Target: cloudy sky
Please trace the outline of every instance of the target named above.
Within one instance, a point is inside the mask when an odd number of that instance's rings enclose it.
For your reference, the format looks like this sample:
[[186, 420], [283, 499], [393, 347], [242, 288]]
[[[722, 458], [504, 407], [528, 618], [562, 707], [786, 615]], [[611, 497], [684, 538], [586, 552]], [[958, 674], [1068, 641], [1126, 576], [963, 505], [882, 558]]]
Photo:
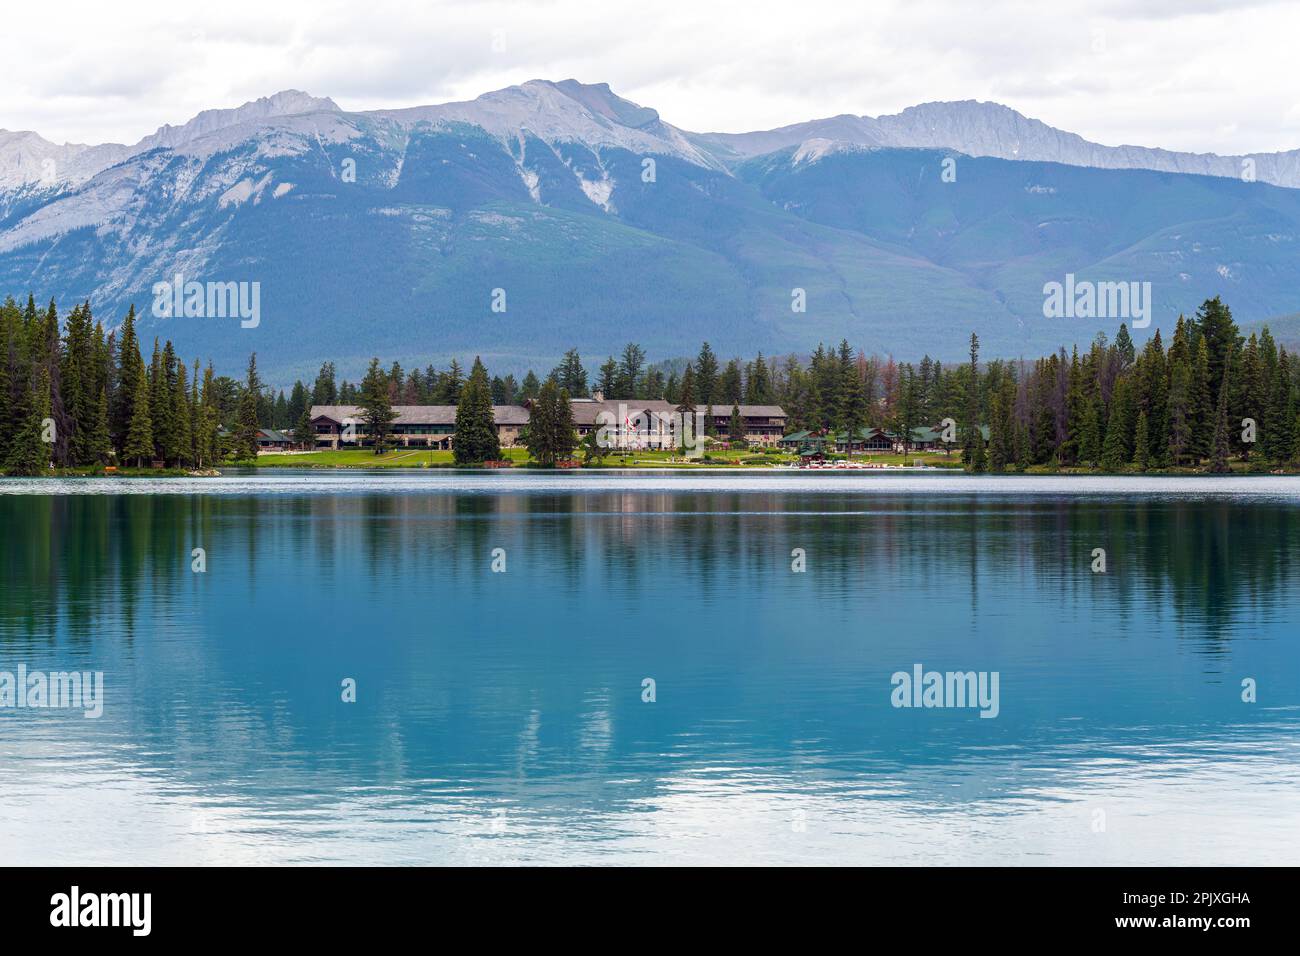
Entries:
[[444, 0], [420, 3], [235, 0], [180, 10], [175, 2], [118, 4], [65, 0], [56, 7], [27, 3], [6, 9], [5, 83], [0, 85], [0, 128], [32, 129], [58, 142], [134, 142], [163, 123], [181, 123], [201, 109], [232, 106], [289, 87], [332, 98], [346, 109], [398, 107], [464, 98], [536, 77], [609, 83], [621, 95], [659, 110], [665, 120], [696, 132], [764, 129], [839, 112], [877, 115], [929, 100], [991, 99], [1095, 141], [1230, 153], [1300, 148], [1300, 79], [1294, 42], [1300, 34], [1300, 2], [1240, 0], [986, 0], [958, 3], [917, 0], [847, 0], [646, 2], [554, 0], [520, 3]]

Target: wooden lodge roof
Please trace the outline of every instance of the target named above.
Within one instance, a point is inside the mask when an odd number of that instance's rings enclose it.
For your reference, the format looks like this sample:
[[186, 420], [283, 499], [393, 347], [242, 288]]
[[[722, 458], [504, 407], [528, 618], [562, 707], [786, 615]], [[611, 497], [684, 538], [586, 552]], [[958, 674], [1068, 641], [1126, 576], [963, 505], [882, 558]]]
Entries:
[[[392, 407], [396, 417], [393, 424], [413, 426], [425, 425], [434, 426], [455, 426], [457, 405], [430, 405], [420, 406], [396, 405]], [[363, 421], [364, 412], [360, 406], [348, 405], [312, 405], [310, 412], [311, 421], [315, 422], [319, 419], [328, 420], [340, 425], [348, 418], [359, 424]], [[493, 405], [494, 424], [499, 425], [526, 425], [529, 419], [529, 411], [522, 406], [512, 405]]]

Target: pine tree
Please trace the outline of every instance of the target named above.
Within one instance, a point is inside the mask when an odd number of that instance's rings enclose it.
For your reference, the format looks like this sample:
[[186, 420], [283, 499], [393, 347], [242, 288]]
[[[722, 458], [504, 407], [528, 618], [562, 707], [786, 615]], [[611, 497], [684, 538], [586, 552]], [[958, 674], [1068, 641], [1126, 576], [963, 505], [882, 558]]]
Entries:
[[695, 387], [697, 404], [705, 406], [706, 414], [706, 423], [712, 423], [712, 405], [718, 400], [717, 392], [719, 363], [708, 342], [703, 343], [695, 363]]
[[975, 438], [970, 469], [974, 473], [983, 473], [987, 468], [987, 458], [986, 443], [982, 433], [983, 429], [977, 426], [975, 433]]
[[1225, 378], [1220, 385], [1215, 417], [1210, 467], [1209, 472], [1219, 474], [1226, 474], [1230, 472], [1228, 457], [1230, 453], [1229, 440], [1228, 399], [1229, 383]]
[[[362, 419], [376, 455], [382, 454], [387, 444], [392, 425], [397, 416], [390, 402], [387, 377], [380, 367], [376, 356], [371, 361], [362, 385], [361, 405], [362, 409]], [[459, 368], [453, 361], [453, 367], [459, 379]], [[458, 382], [456, 389], [458, 399], [461, 388]]]
[[188, 413], [190, 438], [189, 457], [196, 467], [202, 467], [205, 456], [203, 445], [204, 439], [203, 410], [199, 391], [201, 368], [199, 360], [195, 358], [192, 375], [190, 379], [190, 393], [188, 397]]
[[617, 394], [619, 378], [618, 373], [618, 364], [611, 354], [599, 369], [596, 388], [605, 399], [624, 398], [631, 396], [621, 396]]
[[[290, 426], [296, 426], [303, 411], [309, 410], [310, 404], [310, 397], [302, 380], [296, 380], [290, 394], [287, 405], [287, 421]], [[197, 365], [192, 380], [196, 385], [199, 379]], [[426, 404], [421, 399], [417, 398], [415, 404]]]
[[1012, 404], [1014, 400], [1014, 386], [1009, 380], [993, 393], [990, 413], [989, 470], [994, 473], [1003, 473], [1014, 459], [1014, 424], [1012, 418]]
[[553, 416], [552, 445], [557, 459], [566, 459], [570, 458], [576, 445], [576, 429], [573, 415], [570, 395], [567, 389], [561, 389], [555, 400], [555, 411]]
[[[256, 367], [256, 352], [250, 358], [245, 382], [239, 398], [236, 425], [234, 431], [232, 452], [235, 458], [242, 460], [256, 460], [258, 448], [257, 440], [260, 432], [258, 407], [262, 386]], [[377, 367], [377, 359], [372, 364], [372, 369]]]
[[739, 359], [733, 358], [727, 364], [719, 380], [718, 392], [720, 400], [725, 403], [739, 404], [744, 398], [743, 381]]
[[182, 467], [191, 461], [192, 449], [192, 427], [189, 403], [189, 391], [187, 377], [187, 368], [183, 362], [176, 362], [171, 405], [171, 411], [173, 418], [172, 455], [178, 467]]
[[110, 409], [110, 431], [116, 447], [124, 449], [127, 441], [127, 437], [135, 412], [134, 404], [138, 391], [138, 383], [143, 374], [143, 365], [135, 330], [135, 314], [133, 304], [129, 309], [123, 323], [118, 344], [118, 366], [115, 371], [116, 383], [113, 389], [113, 404]]
[[1189, 448], [1198, 460], [1209, 456], [1214, 422], [1214, 408], [1208, 347], [1205, 339], [1201, 337], [1197, 341], [1189, 391], [1189, 405], [1191, 430], [1189, 438]]
[[1133, 462], [1139, 471], [1145, 472], [1150, 466], [1149, 421], [1146, 410], [1140, 410], [1138, 417], [1135, 432]]
[[[836, 410], [836, 425], [845, 432], [849, 456], [852, 457], [853, 442], [859, 438], [866, 421], [866, 410], [863, 390], [854, 356], [847, 340], [842, 340], [838, 350], [837, 362], [838, 406]], [[907, 373], [911, 374], [910, 365]]]
[[1025, 471], [1032, 465], [1028, 429], [1025, 424], [1017, 422], [1014, 429], [1013, 438], [1014, 458], [1017, 468], [1021, 471]]
[[587, 374], [581, 362], [577, 348], [568, 350], [565, 354], [560, 364], [553, 371], [550, 376], [555, 379], [560, 389], [568, 391], [570, 395], [584, 397], [588, 394], [588, 381]]
[[754, 361], [748, 368], [744, 395], [746, 404], [768, 404], [772, 402], [772, 385], [771, 374], [761, 352], [759, 352]]
[[684, 456], [686, 450], [686, 439], [688, 430], [693, 436], [695, 431], [697, 407], [697, 402], [695, 388], [695, 376], [692, 364], [688, 363], [683, 374], [678, 391], [678, 402], [676, 410], [683, 425], [679, 438], [681, 443], [679, 450]]
[[458, 405], [464, 382], [462, 371], [457, 360], [452, 359], [448, 371], [439, 375], [437, 385], [434, 390], [434, 403], [444, 405]]
[[1207, 345], [1207, 388], [1210, 394], [1217, 397], [1233, 351], [1237, 348], [1239, 331], [1227, 306], [1217, 296], [1204, 302], [1197, 312], [1196, 325], [1200, 340]]
[[[1263, 417], [1268, 394], [1260, 352], [1258, 336], [1253, 332], [1244, 347], [1239, 365], [1239, 378], [1234, 418], [1238, 421], [1249, 419], [1256, 424], [1256, 439], [1258, 439], [1258, 426]], [[1243, 429], [1235, 433], [1235, 444], [1244, 461], [1248, 459], [1256, 443], [1242, 439]]]
[[1085, 410], [1082, 430], [1079, 440], [1079, 463], [1094, 467], [1101, 458], [1102, 450], [1101, 401], [1096, 395], [1089, 395], [1085, 401]]
[[303, 408], [295, 427], [293, 435], [294, 440], [301, 448], [309, 450], [315, 446], [315, 438], [309, 409]]
[[1120, 329], [1116, 336], [1114, 347], [1120, 360], [1122, 369], [1126, 369], [1132, 366], [1135, 360], [1135, 348], [1125, 323], [1121, 323]]
[[976, 334], [972, 333], [970, 339], [970, 361], [968, 372], [965, 417], [963, 432], [963, 460], [972, 472], [983, 472], [986, 466], [985, 447], [980, 427], [981, 411], [980, 388], [978, 362], [979, 342]]
[[71, 465], [70, 441], [75, 425], [69, 405], [66, 401], [62, 381], [63, 353], [58, 310], [55, 301], [51, 299], [38, 329], [39, 341], [33, 352], [33, 361], [45, 365], [47, 381], [48, 417], [55, 425], [53, 446], [47, 450], [54, 464], [60, 467]]
[[1182, 464], [1192, 451], [1192, 431], [1194, 424], [1191, 402], [1191, 369], [1185, 349], [1179, 349], [1179, 335], [1176, 330], [1173, 345], [1170, 350], [1168, 404], [1168, 460], [1175, 466]]
[[1140, 362], [1141, 392], [1139, 407], [1147, 413], [1148, 466], [1162, 467], [1168, 462], [1168, 390], [1169, 386], [1168, 368], [1160, 331], [1158, 328], [1144, 348]]
[[338, 397], [338, 390], [336, 384], [334, 363], [328, 361], [323, 363], [313, 386], [311, 397], [311, 405], [333, 405], [337, 403]]
[[628, 343], [624, 348], [619, 361], [615, 395], [607, 394], [605, 398], [630, 398], [641, 397], [639, 391], [642, 385], [642, 371], [646, 357], [643, 349], [637, 343]]
[[1123, 385], [1123, 379], [1116, 387], [1116, 392], [1112, 397], [1110, 412], [1100, 462], [1101, 468], [1105, 471], [1113, 473], [1121, 471], [1128, 458], [1126, 438], [1125, 404], [1121, 392]]
[[481, 359], [476, 357], [457, 408], [455, 432], [453, 445], [454, 457], [457, 464], [477, 463], [499, 459], [500, 449], [498, 436], [495, 425], [487, 374]]
[[16, 423], [13, 419], [14, 405], [12, 391], [10, 367], [13, 344], [16, 305], [10, 297], [0, 308], [0, 469], [7, 460], [10, 438], [17, 430]]
[[95, 460], [91, 445], [98, 391], [96, 387], [93, 348], [93, 339], [88, 308], [79, 305], [74, 307], [67, 319], [63, 350], [62, 379], [64, 398], [71, 417], [71, 434], [69, 438], [69, 456], [71, 463], [78, 465], [88, 464]]
[[571, 406], [567, 391], [561, 390], [554, 379], [547, 378], [531, 408], [530, 419], [524, 433], [524, 440], [531, 457], [543, 467], [553, 467], [557, 461], [567, 458], [572, 452], [574, 445], [574, 429]]
[[742, 416], [738, 405], [733, 404], [729, 422], [729, 431], [728, 438], [730, 443], [743, 445], [745, 442], [745, 434]]
[[159, 340], [155, 338], [153, 350], [147, 373], [150, 419], [154, 443], [152, 458], [165, 460], [166, 456], [165, 444], [170, 438], [170, 420], [164, 409], [165, 397], [170, 394], [167, 385]]
[[31, 382], [25, 416], [12, 442], [6, 464], [9, 473], [20, 476], [35, 476], [46, 471], [51, 461], [52, 447], [45, 441], [47, 424], [51, 419], [49, 369], [39, 362], [32, 365], [30, 376]]
[[1136, 419], [1134, 396], [1131, 377], [1121, 377], [1115, 384], [1106, 434], [1103, 443], [1101, 465], [1107, 472], [1120, 472], [1132, 456], [1131, 432]]
[[127, 461], [134, 461], [137, 467], [142, 467], [144, 462], [152, 459], [154, 451], [154, 444], [149, 406], [149, 386], [143, 374], [136, 379], [136, 393], [131, 404], [133, 410], [122, 452], [122, 460]]
[[288, 411], [288, 403], [283, 388], [277, 394], [273, 408], [272, 417], [273, 427], [279, 429], [287, 429], [291, 422]]
[[1073, 351], [1068, 377], [1066, 404], [1067, 437], [1061, 448], [1061, 458], [1067, 464], [1073, 464], [1081, 461], [1080, 444], [1087, 412], [1087, 395], [1078, 353], [1077, 345]]
[[202, 391], [199, 402], [199, 414], [196, 435], [196, 462], [200, 468], [217, 459], [219, 454], [218, 439], [219, 417], [216, 394], [215, 374], [211, 361], [204, 371]]
[[1269, 459], [1276, 462], [1285, 462], [1290, 458], [1295, 438], [1293, 432], [1295, 421], [1290, 367], [1291, 363], [1285, 348], [1279, 348], [1267, 416], [1267, 451]]
[[90, 462], [106, 463], [111, 460], [113, 453], [108, 421], [108, 401], [106, 388], [101, 387], [95, 409], [93, 420], [85, 446], [86, 453], [90, 456]]

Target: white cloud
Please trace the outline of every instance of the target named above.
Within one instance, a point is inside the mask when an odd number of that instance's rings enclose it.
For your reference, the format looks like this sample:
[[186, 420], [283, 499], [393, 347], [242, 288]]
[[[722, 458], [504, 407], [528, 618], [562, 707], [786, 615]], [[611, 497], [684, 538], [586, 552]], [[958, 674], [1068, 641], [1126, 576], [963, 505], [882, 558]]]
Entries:
[[1300, 6], [1284, 2], [1061, 0], [988, 0], [981, 4], [878, 0], [857, 6], [831, 0], [791, 3], [703, 0], [683, 5], [608, 0], [597, 7], [578, 0], [526, 3], [443, 0], [426, 4], [238, 0], [179, 12], [174, 4], [108, 5], [68, 0], [53, 18], [45, 8], [28, 4], [6, 11], [7, 35], [23, 39], [6, 47], [6, 83], [0, 87], [0, 126], [35, 130], [53, 140], [134, 142], [163, 123], [180, 123], [202, 109], [230, 106], [289, 87], [332, 98], [347, 110], [400, 107], [464, 98], [534, 77], [608, 83], [623, 96], [656, 108], [671, 123], [701, 132], [767, 128], [838, 113], [879, 114], [935, 99], [992, 99], [1093, 140], [1230, 154], [1300, 147], [1300, 118], [1292, 46], [1300, 30]]

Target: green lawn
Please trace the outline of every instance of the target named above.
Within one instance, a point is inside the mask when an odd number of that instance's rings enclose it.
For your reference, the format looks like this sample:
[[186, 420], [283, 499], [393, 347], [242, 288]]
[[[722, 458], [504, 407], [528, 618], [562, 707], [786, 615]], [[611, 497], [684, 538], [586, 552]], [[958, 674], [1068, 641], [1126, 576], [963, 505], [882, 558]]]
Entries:
[[[409, 448], [399, 448], [377, 456], [372, 449], [347, 449], [296, 454], [265, 454], [258, 457], [255, 464], [259, 467], [345, 467], [368, 468], [405, 467], [449, 467], [454, 464], [453, 453], [449, 451]], [[521, 449], [502, 449], [503, 458], [521, 464], [528, 460], [527, 450]]]
[[[406, 448], [375, 455], [370, 449], [348, 449], [297, 454], [271, 454], [258, 456], [256, 467], [351, 467], [356, 468], [453, 467], [453, 452]], [[767, 454], [751, 450], [711, 451], [707, 460], [682, 461], [673, 452], [653, 450], [611, 454], [591, 467], [622, 468], [661, 468], [665, 469], [759, 467], [798, 462], [797, 456], [785, 454]], [[854, 461], [910, 465], [919, 460], [929, 465], [960, 467], [960, 455], [912, 453], [907, 455], [856, 455]], [[527, 463], [529, 458], [525, 448], [502, 449], [503, 458], [519, 465]], [[580, 459], [581, 449], [574, 452]]]

